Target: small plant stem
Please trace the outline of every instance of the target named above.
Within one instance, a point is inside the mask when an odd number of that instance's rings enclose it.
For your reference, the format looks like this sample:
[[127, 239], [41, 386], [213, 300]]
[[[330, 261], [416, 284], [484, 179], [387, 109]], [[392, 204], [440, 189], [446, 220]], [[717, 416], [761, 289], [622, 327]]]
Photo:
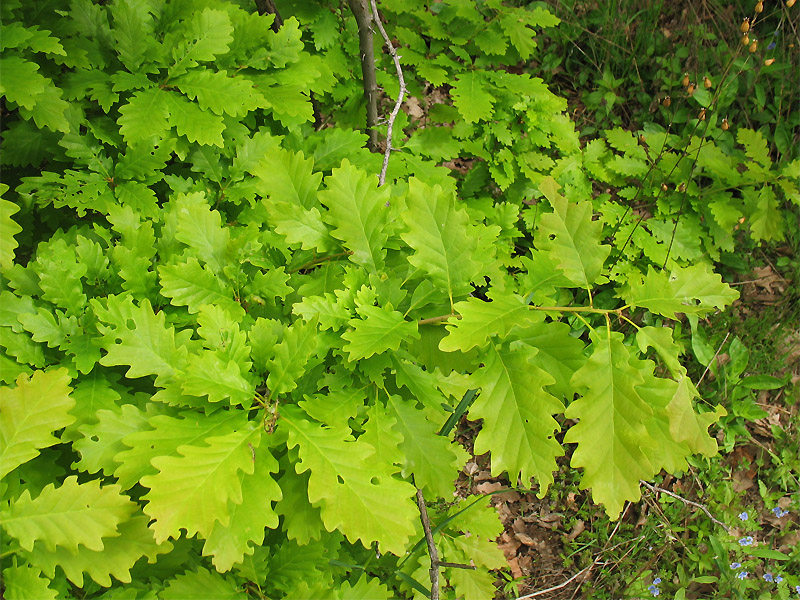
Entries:
[[418, 321], [418, 325], [423, 325], [434, 324], [442, 322], [447, 320], [451, 318], [461, 319], [463, 317], [461, 315], [453, 313], [449, 313], [451, 314], [437, 316], [424, 319]]
[[[601, 314], [606, 316], [615, 315], [628, 321], [638, 328], [635, 323], [626, 318], [621, 312], [630, 307], [630, 305], [626, 305], [616, 309], [601, 309], [583, 306], [581, 307], [559, 306], [549, 307], [529, 306], [533, 310], [548, 312], [588, 313], [597, 314]], [[451, 318], [461, 319], [462, 315], [455, 313], [450, 313], [445, 315], [441, 315], [424, 319], [417, 321], [418, 325], [425, 325], [439, 323], [447, 320]]]
[[636, 323], [624, 315], [620, 313], [617, 313], [617, 317], [627, 322], [633, 326], [637, 331], [641, 329]]
[[727, 332], [722, 342], [717, 349], [714, 355], [702, 374], [695, 387], [699, 387], [708, 372], [710, 368], [711, 364], [713, 364], [727, 340], [731, 332]]
[[640, 481], [640, 483], [649, 489], [652, 493], [662, 493], [681, 501], [685, 504], [701, 509], [712, 521], [723, 528], [728, 533], [730, 533], [730, 528], [724, 523], [715, 518], [708, 509], [707, 507], [701, 504], [687, 499], [666, 489], [656, 486], [644, 481]]
[[617, 309], [599, 309], [589, 306], [591, 307], [547, 307], [531, 306], [530, 308], [534, 310], [550, 312], [562, 312], [585, 313], [603, 314], [604, 315], [615, 314], [620, 315], [621, 312], [630, 306], [628, 305]]
[[430, 600], [439, 600], [439, 567], [440, 565], [438, 553], [433, 537], [424, 497], [421, 489], [417, 488], [416, 497], [431, 562], [430, 573], [431, 587]]
[[396, 71], [399, 84], [399, 90], [396, 102], [388, 120], [386, 143], [383, 162], [379, 178], [379, 186], [384, 185], [390, 156], [392, 149], [392, 135], [394, 122], [400, 110], [406, 91], [406, 86], [398, 54], [384, 28], [377, 7], [376, 0], [370, 0], [371, 4], [373, 22], [376, 24], [383, 38], [395, 66]]

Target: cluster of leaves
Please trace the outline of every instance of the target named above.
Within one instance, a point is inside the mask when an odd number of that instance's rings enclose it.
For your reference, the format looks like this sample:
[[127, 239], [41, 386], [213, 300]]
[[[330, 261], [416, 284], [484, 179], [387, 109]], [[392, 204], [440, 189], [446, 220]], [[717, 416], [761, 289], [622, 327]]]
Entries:
[[[626, 501], [639, 499], [639, 483], [663, 470], [682, 471], [690, 454], [714, 455], [717, 443], [706, 432], [720, 411], [696, 412], [697, 392], [679, 358], [683, 351], [668, 325], [684, 313], [696, 319], [725, 307], [738, 297], [702, 257], [678, 255], [665, 271], [656, 261], [634, 261], [621, 276], [607, 233], [618, 204], [592, 200], [589, 170], [561, 101], [538, 80], [490, 67], [498, 61], [518, 62], [531, 55], [536, 25], [556, 24], [548, 12], [483, 3], [490, 18], [464, 2], [443, 3], [430, 12], [419, 2], [393, 3], [400, 37], [408, 36], [407, 63], [428, 86], [454, 81], [434, 123], [407, 125], [384, 187], [376, 186], [380, 158], [364, 150], [366, 136], [348, 127], [359, 120], [325, 107], [358, 94], [351, 47], [331, 41], [354, 36], [350, 15], [315, 5], [286, 5], [282, 28], [242, 3], [118, 0], [102, 5], [83, 0], [3, 4], [4, 164], [17, 167], [0, 189], [0, 380], [0, 460], [5, 598], [58, 597], [80, 587], [83, 597], [384, 597], [425, 592], [429, 566], [414, 496], [418, 487], [429, 501], [442, 561], [475, 565], [478, 569], [443, 569], [452, 597], [491, 597], [491, 569], [503, 567], [503, 555], [492, 542], [502, 527], [485, 500], [453, 500], [454, 482], [468, 455], [445, 425], [465, 410], [482, 424], [474, 452], [491, 452], [491, 472], [545, 493], [568, 443], [583, 486], [615, 518]], [[450, 156], [478, 159], [464, 177], [438, 164]], [[617, 159], [595, 151], [597, 163]]]

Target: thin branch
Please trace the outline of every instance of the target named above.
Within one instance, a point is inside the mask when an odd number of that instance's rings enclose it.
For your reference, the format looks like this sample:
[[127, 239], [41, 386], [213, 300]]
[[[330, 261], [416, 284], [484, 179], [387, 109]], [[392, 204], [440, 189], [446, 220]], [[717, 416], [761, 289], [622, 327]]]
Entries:
[[255, 0], [255, 1], [259, 15], [271, 14], [275, 17], [271, 26], [272, 30], [277, 33], [280, 28], [283, 24], [283, 20], [280, 15], [275, 5], [273, 0]]
[[524, 600], [536, 597], [561, 589], [565, 587], [585, 572], [589, 570], [593, 565], [581, 570], [571, 577], [562, 583], [556, 586], [542, 590], [523, 596], [517, 598], [516, 600]]
[[418, 488], [416, 493], [417, 501], [431, 563], [430, 571], [431, 589], [430, 600], [439, 600], [439, 567], [440, 565], [438, 553], [433, 537], [432, 531], [422, 490]]
[[689, 500], [681, 496], [663, 488], [656, 486], [644, 481], [640, 481], [640, 483], [649, 489], [652, 493], [663, 493], [676, 499], [679, 500], [685, 504], [701, 509], [712, 521], [723, 528], [728, 533], [730, 533], [730, 528], [724, 523], [715, 518], [708, 509], [707, 507], [702, 504]]
[[359, 35], [359, 51], [361, 59], [363, 86], [367, 112], [366, 131], [368, 138], [367, 146], [371, 152], [378, 152], [378, 140], [376, 127], [378, 120], [377, 102], [378, 92], [373, 42], [372, 15], [368, 4], [369, 0], [348, 0], [348, 3], [357, 23]]
[[398, 114], [407, 90], [398, 54], [384, 28], [377, 7], [376, 0], [370, 0], [372, 9], [372, 17], [374, 22], [377, 26], [384, 40], [386, 46], [391, 56], [395, 66], [399, 83], [399, 91], [397, 100], [388, 120], [386, 146], [383, 163], [379, 179], [379, 187], [385, 183], [386, 173], [390, 156], [392, 149], [392, 135], [394, 122]]

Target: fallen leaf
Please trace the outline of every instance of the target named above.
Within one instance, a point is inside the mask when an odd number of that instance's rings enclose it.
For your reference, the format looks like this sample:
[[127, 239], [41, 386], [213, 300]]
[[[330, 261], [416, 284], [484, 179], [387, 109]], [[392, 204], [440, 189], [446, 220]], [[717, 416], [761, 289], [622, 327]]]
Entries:
[[517, 540], [518, 540], [523, 544], [527, 546], [538, 546], [537, 541], [533, 537], [526, 533], [522, 532], [515, 532], [515, 536]]
[[511, 570], [513, 578], [520, 578], [524, 576], [524, 574], [519, 565], [518, 560], [515, 556], [514, 558], [508, 558], [507, 562]]
[[571, 531], [565, 538], [568, 542], [574, 541], [585, 529], [585, 522], [582, 520], [577, 520], [574, 524]]
[[419, 100], [415, 97], [409, 96], [404, 103], [403, 107], [406, 113], [411, 117], [415, 119], [421, 119], [424, 115], [424, 111], [421, 106]]

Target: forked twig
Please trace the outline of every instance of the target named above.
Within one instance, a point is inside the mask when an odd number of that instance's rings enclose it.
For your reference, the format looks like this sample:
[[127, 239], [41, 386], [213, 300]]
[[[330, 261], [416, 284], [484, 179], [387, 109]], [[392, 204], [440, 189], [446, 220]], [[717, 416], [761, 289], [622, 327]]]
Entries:
[[656, 486], [644, 481], [640, 481], [640, 483], [649, 489], [652, 493], [663, 493], [683, 502], [685, 505], [689, 505], [700, 509], [716, 524], [720, 526], [728, 533], [730, 533], [730, 528], [724, 523], [715, 518], [708, 509], [707, 507], [702, 504], [689, 500], [677, 494], [663, 488]]
[[377, 26], [384, 40], [395, 66], [400, 87], [397, 100], [388, 120], [386, 146], [382, 167], [379, 177], [379, 186], [382, 186], [385, 182], [389, 159], [392, 149], [392, 135], [394, 122], [398, 114], [407, 90], [399, 58], [395, 49], [383, 26], [377, 7], [376, 0], [370, 0], [373, 16], [373, 21]]

